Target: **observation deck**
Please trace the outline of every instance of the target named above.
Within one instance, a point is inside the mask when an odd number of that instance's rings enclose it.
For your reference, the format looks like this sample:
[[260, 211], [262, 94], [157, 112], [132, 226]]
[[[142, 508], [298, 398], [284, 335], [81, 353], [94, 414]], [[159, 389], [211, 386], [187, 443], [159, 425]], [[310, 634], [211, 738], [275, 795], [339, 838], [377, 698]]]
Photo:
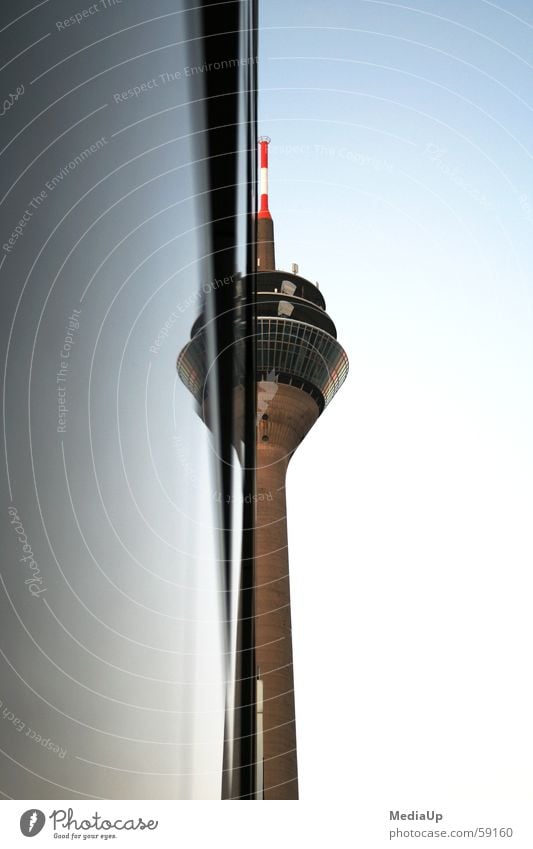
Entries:
[[[321, 413], [342, 385], [348, 373], [348, 357], [337, 339], [336, 327], [325, 310], [326, 304], [318, 287], [301, 276], [281, 271], [257, 272], [257, 381], [267, 381], [291, 385], [311, 395], [316, 402]], [[206, 396], [207, 364], [205, 318], [202, 313], [193, 325], [190, 340], [179, 356], [177, 366], [180, 378], [201, 405]], [[235, 385], [239, 385], [244, 376], [239, 368], [239, 341], [235, 355]]]

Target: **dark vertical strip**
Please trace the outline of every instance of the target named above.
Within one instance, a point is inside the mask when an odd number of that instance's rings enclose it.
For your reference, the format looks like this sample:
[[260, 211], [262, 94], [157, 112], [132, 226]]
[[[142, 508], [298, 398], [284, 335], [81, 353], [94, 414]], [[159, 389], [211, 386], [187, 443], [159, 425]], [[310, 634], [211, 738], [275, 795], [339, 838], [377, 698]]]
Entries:
[[[225, 740], [222, 797], [254, 798], [255, 702], [254, 577], [253, 565], [255, 510], [252, 496], [255, 492], [255, 295], [254, 279], [255, 261], [256, 154], [256, 98], [257, 0], [203, 2], [201, 11], [202, 39], [205, 68], [205, 113], [209, 213], [213, 278], [232, 280], [234, 285], [212, 286], [206, 296], [205, 310], [209, 372], [206, 389], [206, 418], [213, 435], [217, 461], [217, 484], [220, 494], [225, 632], [226, 647], [230, 645], [232, 604], [231, 596], [233, 536], [232, 518], [236, 493], [243, 503], [239, 612], [234, 725], [238, 739]], [[239, 453], [243, 468], [241, 481], [237, 480], [234, 462], [234, 446]]]
[[[210, 2], [202, 4], [202, 22], [206, 86], [205, 97], [207, 154], [208, 158], [209, 216], [211, 231], [212, 271], [214, 279], [235, 279], [239, 271], [237, 250], [238, 232], [238, 200], [237, 191], [238, 173], [237, 126], [239, 102], [239, 68], [227, 61], [239, 57], [239, 2]], [[209, 330], [208, 343], [208, 357], [210, 368], [207, 391], [209, 396], [210, 424], [215, 440], [221, 498], [224, 572], [224, 585], [227, 595], [225, 609], [226, 639], [229, 643], [231, 614], [229, 592], [231, 577], [232, 448], [234, 426], [232, 397], [234, 343], [232, 314], [235, 294], [232, 285], [218, 288], [211, 286], [206, 301], [206, 312]], [[218, 64], [226, 60], [223, 70], [218, 68]]]
[[255, 308], [256, 288], [256, 223], [257, 195], [257, 56], [258, 44], [257, 31], [258, 9], [256, 0], [251, 0], [244, 10], [243, 28], [247, 37], [247, 54], [251, 61], [247, 64], [246, 123], [246, 144], [247, 150], [246, 171], [247, 195], [246, 226], [245, 335], [245, 365], [244, 380], [245, 392], [243, 498], [243, 526], [242, 557], [237, 656], [237, 673], [236, 728], [240, 737], [236, 749], [239, 755], [233, 796], [243, 799], [255, 799], [256, 724], [255, 603], [255, 506], [254, 497], [256, 490], [255, 472], [256, 464], [256, 312]]
[[[237, 130], [239, 99], [239, 68], [228, 61], [239, 56], [239, 2], [203, 2], [200, 14], [204, 65], [205, 144], [207, 156], [208, 212], [210, 234], [212, 280], [228, 279], [235, 280], [239, 272], [237, 248], [238, 234], [238, 211], [237, 178], [238, 173]], [[216, 487], [219, 494], [219, 522], [220, 526], [225, 660], [230, 659], [232, 609], [231, 594], [233, 467], [232, 449], [234, 426], [232, 395], [234, 383], [233, 376], [234, 336], [233, 311], [235, 294], [233, 286], [211, 287], [206, 295], [205, 312], [207, 323], [207, 357], [209, 369], [206, 387], [207, 407], [203, 414], [213, 434]], [[228, 721], [229, 702], [227, 689], [222, 795], [226, 795], [231, 782], [231, 725]], [[228, 689], [231, 665], [227, 662], [223, 666]], [[224, 69], [218, 64], [225, 60]]]

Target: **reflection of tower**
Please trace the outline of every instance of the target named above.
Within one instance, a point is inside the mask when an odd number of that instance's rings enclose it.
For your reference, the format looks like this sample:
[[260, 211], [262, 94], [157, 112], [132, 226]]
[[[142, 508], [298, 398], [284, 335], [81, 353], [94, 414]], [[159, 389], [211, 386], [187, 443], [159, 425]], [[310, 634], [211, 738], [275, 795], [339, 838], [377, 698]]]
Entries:
[[[297, 274], [275, 270], [273, 225], [268, 203], [268, 137], [260, 140], [261, 164], [261, 203], [257, 221], [257, 325], [256, 329], [257, 375], [257, 423], [255, 566], [255, 653], [258, 678], [258, 708], [262, 713], [259, 723], [258, 758], [263, 757], [262, 796], [266, 799], [297, 799], [298, 794], [293, 667], [285, 488], [286, 471], [293, 453], [342, 384], [348, 372], [348, 358], [336, 338], [336, 326], [325, 311], [325, 302], [317, 286]], [[178, 358], [178, 375], [200, 402], [204, 401], [206, 366], [204, 319], [200, 318], [193, 327], [190, 340]]]

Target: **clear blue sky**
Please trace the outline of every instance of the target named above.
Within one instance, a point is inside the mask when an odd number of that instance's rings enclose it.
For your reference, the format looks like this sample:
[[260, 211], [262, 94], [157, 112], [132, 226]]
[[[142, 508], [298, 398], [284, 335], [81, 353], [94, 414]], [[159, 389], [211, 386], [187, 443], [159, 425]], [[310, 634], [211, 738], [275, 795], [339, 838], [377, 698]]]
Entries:
[[531, 277], [533, 234], [531, 51], [533, 12], [530, 3], [446, 2], [268, 2], [262, 8], [260, 131], [271, 136], [270, 205], [276, 227], [277, 265], [286, 268], [296, 260], [303, 275], [318, 281], [352, 365], [347, 383], [295, 455], [288, 482], [297, 708], [302, 793], [318, 799], [332, 775], [340, 777], [343, 800], [358, 794], [370, 807], [447, 796], [517, 797], [525, 793], [527, 766], [525, 736], [532, 705], [530, 685], [523, 681], [531, 638], [528, 592], [532, 549], [530, 520], [533, 497], [533, 322]]

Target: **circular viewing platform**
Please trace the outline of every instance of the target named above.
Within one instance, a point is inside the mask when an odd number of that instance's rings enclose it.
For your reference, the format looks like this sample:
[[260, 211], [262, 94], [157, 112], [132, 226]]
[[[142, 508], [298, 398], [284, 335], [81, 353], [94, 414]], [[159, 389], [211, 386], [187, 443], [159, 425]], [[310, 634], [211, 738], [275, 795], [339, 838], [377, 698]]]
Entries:
[[[298, 275], [277, 271], [257, 272], [257, 319], [256, 362], [257, 380], [289, 384], [313, 396], [321, 412], [334, 396], [346, 378], [349, 366], [347, 355], [338, 341], [334, 323], [325, 310], [325, 300], [315, 284]], [[206, 377], [208, 372], [205, 319], [201, 315], [194, 324], [191, 333], [191, 339], [179, 355], [177, 366], [180, 378], [200, 404], [206, 396]], [[239, 341], [237, 339], [235, 355], [235, 386], [244, 380], [244, 375], [240, 373]]]

